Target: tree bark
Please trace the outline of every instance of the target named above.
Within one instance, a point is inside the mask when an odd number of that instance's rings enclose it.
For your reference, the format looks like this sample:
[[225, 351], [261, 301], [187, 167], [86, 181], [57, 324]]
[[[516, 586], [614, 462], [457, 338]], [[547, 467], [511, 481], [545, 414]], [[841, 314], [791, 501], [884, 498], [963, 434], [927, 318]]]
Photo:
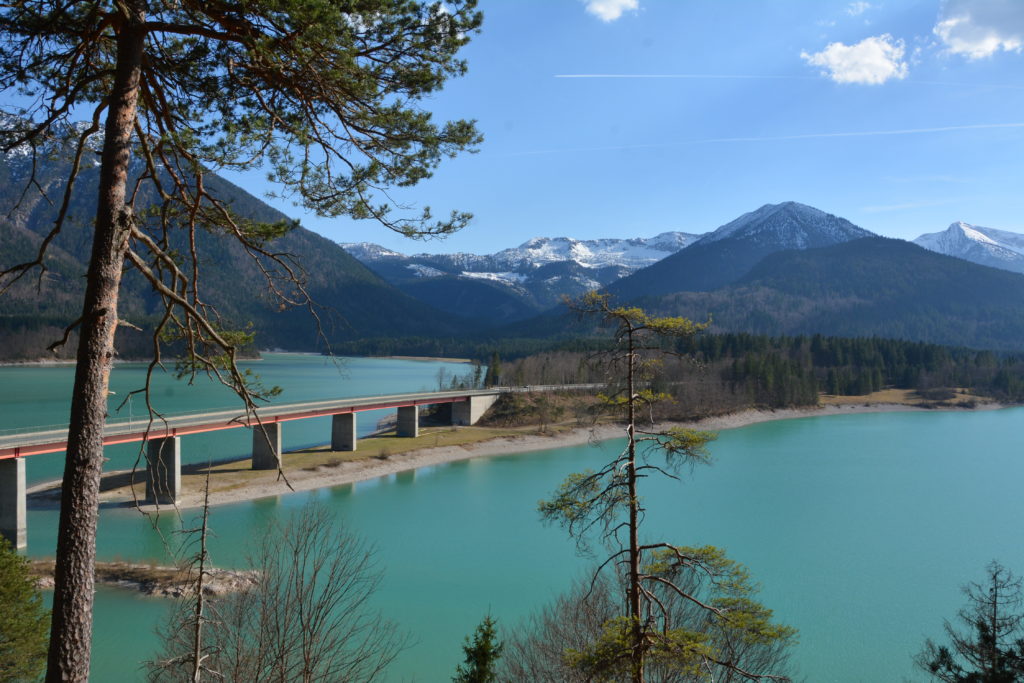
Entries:
[[145, 0], [129, 0], [117, 22], [117, 65], [109, 101], [100, 174], [99, 197], [92, 250], [83, 309], [63, 483], [55, 571], [55, 588], [46, 682], [89, 680], [98, 496], [103, 456], [103, 432], [106, 416], [109, 376], [113, 358], [119, 288], [132, 218], [130, 207], [125, 203], [132, 131], [135, 120], [144, 42]]

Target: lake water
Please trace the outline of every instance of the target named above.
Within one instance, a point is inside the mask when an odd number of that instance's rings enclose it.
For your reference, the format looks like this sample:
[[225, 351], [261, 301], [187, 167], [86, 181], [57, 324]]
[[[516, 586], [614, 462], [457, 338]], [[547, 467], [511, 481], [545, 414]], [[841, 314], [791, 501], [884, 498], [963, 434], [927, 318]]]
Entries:
[[[1024, 466], [1019, 440], [1024, 408], [972, 413], [882, 413], [779, 421], [723, 432], [712, 448], [716, 464], [695, 471], [681, 483], [652, 481], [644, 493], [649, 509], [645, 535], [681, 544], [715, 544], [748, 566], [763, 586], [762, 599], [784, 621], [801, 629], [795, 660], [807, 681], [920, 681], [910, 661], [926, 636], [940, 637], [942, 619], [953, 616], [962, 603], [959, 585], [982, 578], [984, 564], [994, 558], [1024, 573], [1024, 552], [1018, 536], [1024, 517], [1019, 488]], [[390, 670], [389, 681], [445, 681], [460, 659], [462, 638], [489, 612], [503, 624], [512, 624], [564, 589], [586, 565], [560, 530], [540, 525], [535, 501], [548, 495], [567, 473], [603, 463], [621, 444], [609, 442], [597, 447], [575, 447], [512, 456], [474, 459], [346, 486], [218, 507], [212, 513], [214, 564], [241, 565], [248, 542], [260, 536], [266, 522], [314, 499], [325, 503], [337, 518], [375, 542], [386, 576], [374, 603], [417, 639]], [[144, 659], [157, 645], [150, 631], [166, 611], [166, 602], [104, 588], [97, 595], [93, 680], [131, 680], [140, 677], [133, 658]], [[164, 560], [166, 550], [149, 521], [126, 509], [109, 509], [100, 516], [99, 557]], [[53, 555], [57, 512], [35, 509], [29, 513], [29, 555]], [[422, 384], [402, 388], [430, 387], [438, 366], [391, 361], [356, 361], [349, 367], [378, 363]], [[262, 368], [278, 366], [283, 377], [309, 370], [308, 383], [317, 384], [316, 359], [276, 356]], [[182, 522], [167, 514], [156, 523], [165, 534], [181, 526]], [[186, 455], [194, 437], [182, 441]]]

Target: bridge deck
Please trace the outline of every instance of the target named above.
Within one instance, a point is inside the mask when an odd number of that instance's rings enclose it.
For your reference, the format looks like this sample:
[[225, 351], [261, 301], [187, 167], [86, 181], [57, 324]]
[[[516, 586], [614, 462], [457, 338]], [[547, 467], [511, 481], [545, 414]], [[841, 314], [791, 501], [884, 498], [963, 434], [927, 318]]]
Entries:
[[[498, 394], [499, 390], [465, 390], [461, 391], [431, 392], [367, 397], [357, 397], [266, 406], [258, 408], [258, 418], [235, 409], [154, 418], [152, 423], [145, 419], [107, 421], [104, 431], [104, 445], [109, 445], [243, 427], [352, 412], [464, 401], [472, 397]], [[68, 427], [64, 427], [0, 436], [0, 460], [62, 451], [66, 449]]]

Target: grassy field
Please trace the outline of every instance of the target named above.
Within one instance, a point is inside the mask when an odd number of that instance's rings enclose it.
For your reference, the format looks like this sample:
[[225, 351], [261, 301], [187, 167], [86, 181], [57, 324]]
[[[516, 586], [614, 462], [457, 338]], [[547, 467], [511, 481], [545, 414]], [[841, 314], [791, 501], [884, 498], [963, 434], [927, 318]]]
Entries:
[[896, 404], [927, 408], [950, 407], [970, 407], [993, 402], [989, 399], [974, 395], [963, 389], [957, 389], [952, 391], [950, 396], [939, 398], [926, 398], [914, 390], [888, 388], [865, 395], [853, 396], [839, 396], [827, 394], [822, 394], [820, 398], [820, 405]]

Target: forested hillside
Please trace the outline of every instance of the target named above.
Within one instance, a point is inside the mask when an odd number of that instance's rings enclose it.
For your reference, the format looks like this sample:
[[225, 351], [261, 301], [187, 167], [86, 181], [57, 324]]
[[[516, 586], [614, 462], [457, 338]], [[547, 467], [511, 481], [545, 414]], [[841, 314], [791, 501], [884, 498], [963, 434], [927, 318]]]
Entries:
[[[307, 309], [282, 307], [272, 292], [258, 262], [232, 239], [208, 230], [197, 233], [196, 249], [203, 267], [199, 279], [206, 299], [216, 308], [224, 328], [251, 328], [256, 333], [255, 347], [310, 351], [326, 348], [325, 342], [334, 343], [375, 333], [445, 335], [465, 329], [466, 322], [425, 305], [389, 285], [330, 240], [297, 226], [271, 245], [274, 251], [288, 254], [311, 298], [317, 303], [323, 340], [313, 317]], [[48, 248], [45, 273], [27, 275], [0, 298], [0, 360], [36, 359], [48, 356], [45, 346], [61, 337], [63, 329], [79, 316], [96, 196], [97, 168], [84, 169], [74, 191], [67, 224]], [[32, 259], [55, 220], [67, 170], [67, 162], [56, 149], [54, 157], [37, 159], [34, 170], [30, 158], [14, 154], [0, 159], [0, 269]], [[121, 316], [130, 323], [147, 330], [161, 310], [160, 302], [136, 271], [128, 270], [122, 283]], [[234, 212], [244, 220], [269, 223], [292, 222], [287, 217], [223, 178], [210, 174], [206, 180], [207, 190], [229, 201]], [[150, 335], [126, 327], [118, 337], [120, 354], [126, 357], [148, 357], [151, 351]], [[169, 239], [171, 249], [185, 250], [184, 235], [171, 232]], [[269, 272], [284, 287], [279, 267]], [[67, 355], [74, 347], [74, 338], [58, 354]], [[34, 185], [28, 183], [34, 172]]]
[[700, 319], [712, 315], [715, 329], [775, 335], [817, 333], [840, 336], [875, 336], [996, 350], [1021, 350], [1024, 346], [1024, 276], [931, 252], [905, 241], [872, 237], [820, 249], [778, 252], [766, 257], [735, 283], [710, 293], [681, 292], [663, 297], [641, 299], [641, 304], [660, 314], [683, 315]]

